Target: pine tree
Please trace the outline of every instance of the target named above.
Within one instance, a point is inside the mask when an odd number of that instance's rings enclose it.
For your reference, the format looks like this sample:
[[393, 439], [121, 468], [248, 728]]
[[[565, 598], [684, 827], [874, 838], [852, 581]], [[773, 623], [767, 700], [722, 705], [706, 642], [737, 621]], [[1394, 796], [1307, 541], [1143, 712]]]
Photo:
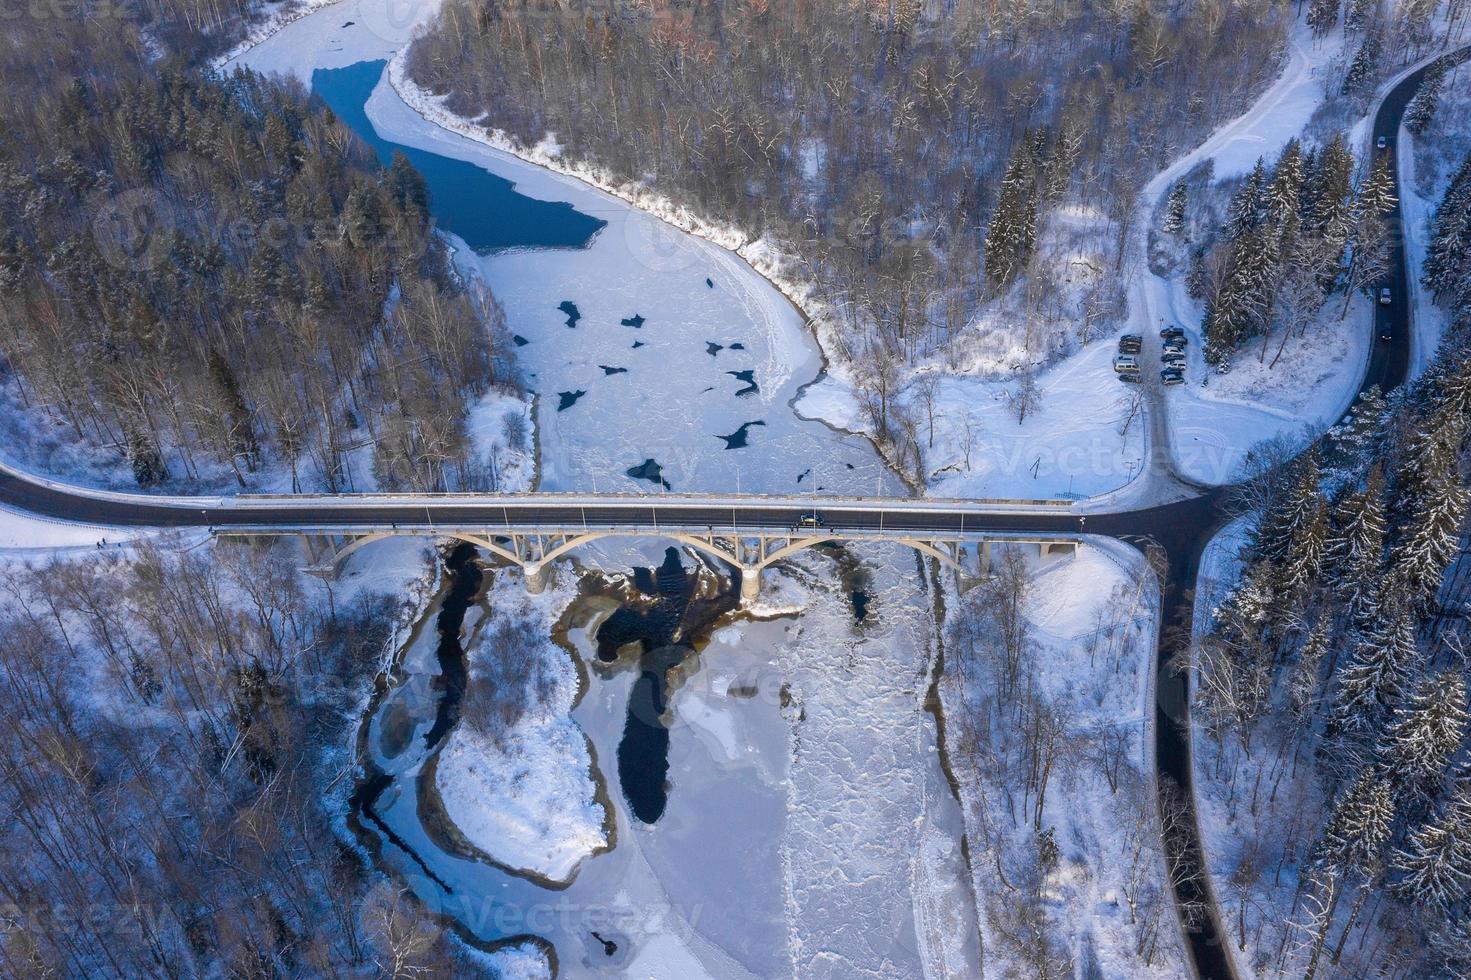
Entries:
[[1344, 79], [1341, 92], [1346, 95], [1362, 94], [1372, 88], [1379, 68], [1382, 42], [1378, 31], [1370, 31], [1366, 35], [1353, 60]]
[[1337, 593], [1346, 605], [1353, 622], [1365, 623], [1371, 620], [1378, 607], [1378, 581], [1383, 556], [1386, 525], [1383, 494], [1384, 480], [1382, 469], [1377, 463], [1372, 468], [1362, 490], [1349, 492], [1340, 503], [1334, 516], [1335, 530], [1331, 537], [1324, 557]]
[[1421, 905], [1444, 910], [1465, 898], [1471, 888], [1471, 801], [1463, 787], [1439, 816], [1426, 822], [1409, 834], [1406, 847], [1393, 853], [1391, 865], [1402, 876], [1395, 886], [1397, 892]]
[[1328, 617], [1324, 614], [1314, 625], [1301, 649], [1288, 681], [1288, 705], [1294, 716], [1300, 721], [1304, 721], [1310, 716], [1319, 699], [1323, 661], [1328, 651], [1331, 640], [1331, 630]]
[[1438, 302], [1451, 297], [1466, 283], [1471, 265], [1471, 155], [1467, 156], [1454, 176], [1435, 212], [1423, 278], [1424, 285], [1434, 293]]
[[1326, 289], [1336, 277], [1355, 222], [1353, 203], [1353, 181], [1354, 160], [1340, 131], [1315, 158], [1316, 165], [1305, 178], [1307, 210], [1305, 224], [1309, 233], [1318, 241], [1322, 265], [1318, 270]]
[[1311, 29], [1314, 36], [1320, 37], [1328, 33], [1337, 23], [1340, 5], [1339, 0], [1312, 0], [1306, 19], [1307, 26]]
[[1411, 100], [1404, 117], [1404, 124], [1407, 130], [1416, 137], [1421, 136], [1432, 122], [1438, 107], [1440, 92], [1442, 88], [1447, 69], [1447, 60], [1439, 59], [1427, 67], [1415, 96]]
[[1335, 802], [1332, 812], [1314, 851], [1314, 863], [1341, 875], [1351, 871], [1367, 871], [1377, 864], [1381, 851], [1390, 838], [1395, 809], [1390, 784], [1371, 770], [1365, 770]]
[[1003, 177], [1001, 191], [986, 237], [985, 252], [987, 274], [996, 285], [1003, 286], [1010, 283], [1027, 267], [1035, 247], [1037, 211], [1034, 162], [1029, 141], [1024, 139], [1018, 145]]
[[1315, 506], [1309, 515], [1294, 531], [1282, 563], [1281, 586], [1284, 592], [1299, 602], [1319, 583], [1330, 532], [1330, 525], [1327, 501], [1317, 496]]
[[1360, 190], [1358, 203], [1361, 214], [1367, 213], [1381, 215], [1388, 214], [1396, 202], [1393, 180], [1390, 170], [1387, 157], [1381, 155], [1375, 162], [1370, 175]]
[[1379, 0], [1349, 0], [1348, 8], [1345, 14], [1345, 28], [1349, 31], [1356, 31], [1365, 28], [1371, 21], [1378, 8]]
[[1442, 673], [1421, 678], [1397, 707], [1383, 738], [1381, 750], [1388, 773], [1399, 787], [1425, 792], [1443, 776], [1452, 757], [1462, 743], [1467, 721], [1465, 680], [1457, 670], [1449, 670]]
[[1416, 629], [1414, 619], [1407, 609], [1399, 608], [1386, 617], [1373, 632], [1358, 638], [1351, 661], [1338, 672], [1334, 718], [1345, 731], [1371, 733], [1378, 731], [1388, 710], [1396, 701], [1407, 678], [1420, 658], [1415, 638]]
[[1315, 445], [1309, 448], [1291, 464], [1291, 481], [1284, 491], [1278, 494], [1262, 518], [1255, 532], [1253, 547], [1256, 552], [1279, 563], [1286, 557], [1292, 538], [1310, 518], [1317, 507], [1320, 496], [1321, 468], [1320, 455]]
[[1182, 179], [1175, 182], [1169, 195], [1161, 228], [1164, 233], [1173, 235], [1179, 233], [1183, 228], [1188, 202], [1188, 187], [1185, 181]]

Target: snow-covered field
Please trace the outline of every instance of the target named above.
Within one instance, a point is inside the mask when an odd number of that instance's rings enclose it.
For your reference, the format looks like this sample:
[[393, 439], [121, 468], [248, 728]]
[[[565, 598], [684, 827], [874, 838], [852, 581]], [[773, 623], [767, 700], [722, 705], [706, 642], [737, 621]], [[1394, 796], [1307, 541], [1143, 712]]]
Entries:
[[540, 624], [544, 642], [533, 649], [497, 650], [488, 631], [478, 630], [466, 647], [471, 674], [487, 658], [537, 658], [553, 686], [548, 702], [517, 720], [498, 745], [463, 722], [456, 727], [439, 753], [435, 784], [449, 818], [473, 845], [502, 864], [560, 882], [569, 880], [585, 857], [608, 845], [603, 808], [596, 800], [587, 740], [569, 716], [580, 687], [576, 665], [550, 637], [558, 615], [572, 597], [570, 576], [560, 588], [537, 597], [527, 595], [518, 578], [498, 574], [485, 602], [489, 616], [528, 617]]
[[[1158, 610], [1158, 589], [1139, 552], [1109, 539], [1089, 539], [1074, 556], [1029, 561], [1030, 579], [1023, 613], [1035, 642], [1036, 691], [1062, 709], [1066, 744], [1040, 820], [1059, 844], [1059, 865], [1043, 881], [1044, 911], [1078, 976], [1182, 976], [1190, 972], [1170, 897], [1164, 885], [1153, 777], [1151, 724], [1154, 710], [1153, 660]], [[982, 896], [987, 975], [1023, 975], [1013, 916], [1018, 876], [1036, 849], [1030, 806], [1017, 787], [1003, 788], [1008, 776], [975, 769], [977, 755], [951, 747], [965, 805], [977, 894]], [[966, 717], [981, 701], [951, 669], [942, 690], [952, 740], [963, 739]], [[1111, 788], [1105, 773], [1105, 745], [1116, 755], [1115, 788]]]

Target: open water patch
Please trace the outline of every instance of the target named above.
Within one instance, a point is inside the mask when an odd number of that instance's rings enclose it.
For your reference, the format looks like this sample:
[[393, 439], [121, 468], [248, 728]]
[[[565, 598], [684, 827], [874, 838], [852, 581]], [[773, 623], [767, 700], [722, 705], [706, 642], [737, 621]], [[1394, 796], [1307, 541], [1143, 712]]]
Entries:
[[557, 411], [561, 412], [566, 410], [573, 406], [577, 401], [587, 393], [584, 389], [574, 391], [564, 391], [558, 393], [559, 401]]
[[576, 304], [569, 300], [564, 300], [556, 308], [566, 316], [565, 325], [569, 328], [575, 328], [582, 315]]
[[474, 164], [381, 139], [368, 118], [365, 105], [382, 76], [386, 61], [362, 61], [343, 68], [314, 70], [311, 81], [312, 89], [358, 137], [371, 147], [384, 167], [399, 152], [423, 175], [429, 191], [429, 210], [440, 227], [461, 237], [478, 255], [527, 248], [584, 248], [607, 223], [583, 213], [564, 202], [541, 201], [515, 192], [515, 183]]
[[661, 486], [667, 490], [673, 489], [670, 484], [663, 476], [661, 466], [653, 458], [648, 458], [642, 463], [626, 470], [626, 474], [631, 478], [648, 481]]
[[628, 369], [624, 367], [619, 367], [603, 365], [599, 365], [600, 369], [604, 372], [605, 376], [610, 376], [622, 373], [627, 373]]
[[748, 444], [748, 430], [754, 426], [763, 426], [767, 424], [762, 420], [746, 421], [734, 433], [717, 437], [725, 441], [725, 449], [730, 450], [746, 448]]
[[640, 328], [646, 322], [646, 318], [636, 312], [632, 317], [621, 319], [620, 324], [627, 327]]
[[747, 385], [734, 393], [738, 398], [759, 392], [759, 386], [754, 379], [754, 369], [738, 370], [724, 372]]

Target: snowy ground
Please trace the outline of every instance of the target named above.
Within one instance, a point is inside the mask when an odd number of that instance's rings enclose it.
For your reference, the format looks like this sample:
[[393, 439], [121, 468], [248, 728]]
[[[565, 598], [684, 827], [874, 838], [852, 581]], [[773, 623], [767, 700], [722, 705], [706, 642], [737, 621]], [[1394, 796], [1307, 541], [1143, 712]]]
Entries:
[[[1372, 311], [1365, 298], [1356, 296], [1345, 317], [1338, 319], [1343, 297], [1330, 295], [1318, 323], [1290, 342], [1276, 370], [1267, 368], [1260, 360], [1262, 341], [1249, 344], [1235, 356], [1230, 374], [1217, 375], [1207, 369], [1202, 357], [1201, 305], [1187, 297], [1181, 274], [1166, 279], [1142, 269], [1131, 288], [1134, 329], [1145, 334], [1147, 357], [1157, 354], [1157, 332], [1161, 323], [1179, 324], [1191, 337], [1186, 385], [1163, 390], [1174, 465], [1179, 474], [1198, 483], [1221, 484], [1235, 478], [1245, 453], [1257, 442], [1279, 436], [1307, 438], [1306, 431], [1333, 422], [1350, 404], [1361, 380], [1372, 340]], [[1220, 128], [1209, 140], [1158, 175], [1141, 194], [1147, 213], [1175, 181], [1203, 161], [1212, 159], [1217, 180], [1243, 175], [1262, 157], [1271, 165], [1289, 138], [1322, 128], [1326, 121], [1316, 118], [1340, 76], [1345, 45], [1341, 28], [1315, 42], [1302, 24], [1297, 25], [1282, 75], [1249, 112]], [[1375, 100], [1363, 115], [1344, 121], [1357, 157], [1368, 157], [1368, 125], [1379, 103]], [[1405, 73], [1401, 70], [1380, 87], [1381, 93]], [[1276, 355], [1275, 343], [1266, 353], [1267, 363]], [[1147, 234], [1148, 221], [1142, 221], [1141, 235]]]
[[[596, 801], [586, 736], [569, 718], [579, 686], [578, 671], [566, 652], [549, 639], [533, 650], [495, 650], [486, 631], [480, 629], [466, 647], [472, 676], [483, 659], [510, 656], [539, 658], [554, 681], [554, 691], [544, 707], [521, 718], [498, 746], [464, 723], [458, 725], [439, 754], [435, 784], [450, 819], [472, 844], [502, 864], [560, 882], [569, 881], [584, 858], [608, 845], [602, 806]], [[549, 638], [558, 616], [572, 597], [570, 576], [564, 577], [562, 588], [534, 597], [527, 594], [518, 578], [499, 574], [486, 601], [489, 616], [533, 617], [542, 624], [542, 635]]]
[[1396, 148], [1400, 168], [1406, 252], [1411, 283], [1415, 332], [1411, 356], [1412, 373], [1418, 374], [1428, 365], [1447, 325], [1447, 311], [1436, 304], [1420, 284], [1435, 210], [1454, 174], [1471, 149], [1471, 69], [1464, 63], [1448, 71], [1442, 86], [1438, 110], [1430, 127], [1417, 139], [1402, 127]]
[[[1137, 551], [1107, 539], [1089, 539], [1072, 558], [1030, 559], [1032, 574], [1025, 615], [1037, 644], [1037, 688], [1066, 708], [1068, 749], [1047, 799], [1042, 824], [1054, 829], [1060, 852], [1059, 868], [1046, 881], [1045, 911], [1079, 976], [1182, 976], [1189, 972], [1169, 893], [1163, 889], [1152, 760], [1153, 668], [1158, 592]], [[964, 796], [977, 894], [982, 896], [988, 975], [1022, 975], [1011, 940], [998, 934], [1014, 900], [998, 866], [1012, 868], [1035, 848], [1031, 820], [1013, 810], [998, 778], [972, 769], [974, 756], [951, 749]], [[962, 738], [963, 714], [975, 698], [963, 689], [958, 669], [947, 662], [947, 681], [941, 686], [952, 740]], [[1108, 732], [1120, 740], [1124, 760], [1114, 792], [1097, 761], [1098, 745]]]

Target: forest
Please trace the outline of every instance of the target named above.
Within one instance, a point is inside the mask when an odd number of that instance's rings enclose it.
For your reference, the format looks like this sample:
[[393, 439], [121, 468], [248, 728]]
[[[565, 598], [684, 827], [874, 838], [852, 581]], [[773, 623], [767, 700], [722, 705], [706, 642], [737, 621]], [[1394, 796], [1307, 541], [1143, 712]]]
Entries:
[[[35, 98], [8, 100], [1, 112], [7, 137], [0, 146], [0, 332], [6, 400], [57, 438], [125, 459], [138, 486], [183, 482], [246, 487], [269, 481], [256, 471], [289, 469], [289, 489], [338, 491], [379, 487], [427, 490], [488, 485], [487, 462], [475, 459], [465, 428], [467, 402], [493, 388], [520, 390], [502, 317], [493, 297], [458, 281], [430, 221], [424, 181], [402, 158], [383, 171], [368, 151], [297, 85], [241, 74], [215, 81], [178, 58], [149, 64], [137, 33], [118, 36], [114, 25], [85, 22], [19, 34], [0, 53], [0, 72], [37, 79]], [[371, 466], [350, 467], [348, 453], [369, 446]]]
[[[1463, 163], [1435, 216], [1424, 284], [1451, 312], [1451, 329], [1431, 367], [1416, 382], [1386, 399], [1374, 391], [1359, 400], [1351, 418], [1308, 453], [1286, 465], [1265, 452], [1259, 474], [1242, 492], [1253, 523], [1240, 580], [1212, 613], [1212, 627], [1197, 651], [1200, 705], [1207, 730], [1220, 746], [1211, 778], [1252, 815], [1237, 833], [1247, 846], [1225, 891], [1242, 950], [1251, 938], [1266, 966], [1306, 974], [1383, 969], [1387, 975], [1461, 975], [1470, 967], [1471, 801], [1466, 780], [1468, 563], [1462, 537], [1470, 497], [1465, 477], [1471, 416], [1471, 306], [1471, 167]], [[1288, 921], [1255, 920], [1245, 909], [1265, 897], [1284, 906]], [[1280, 799], [1297, 816], [1276, 826], [1269, 815]]]

